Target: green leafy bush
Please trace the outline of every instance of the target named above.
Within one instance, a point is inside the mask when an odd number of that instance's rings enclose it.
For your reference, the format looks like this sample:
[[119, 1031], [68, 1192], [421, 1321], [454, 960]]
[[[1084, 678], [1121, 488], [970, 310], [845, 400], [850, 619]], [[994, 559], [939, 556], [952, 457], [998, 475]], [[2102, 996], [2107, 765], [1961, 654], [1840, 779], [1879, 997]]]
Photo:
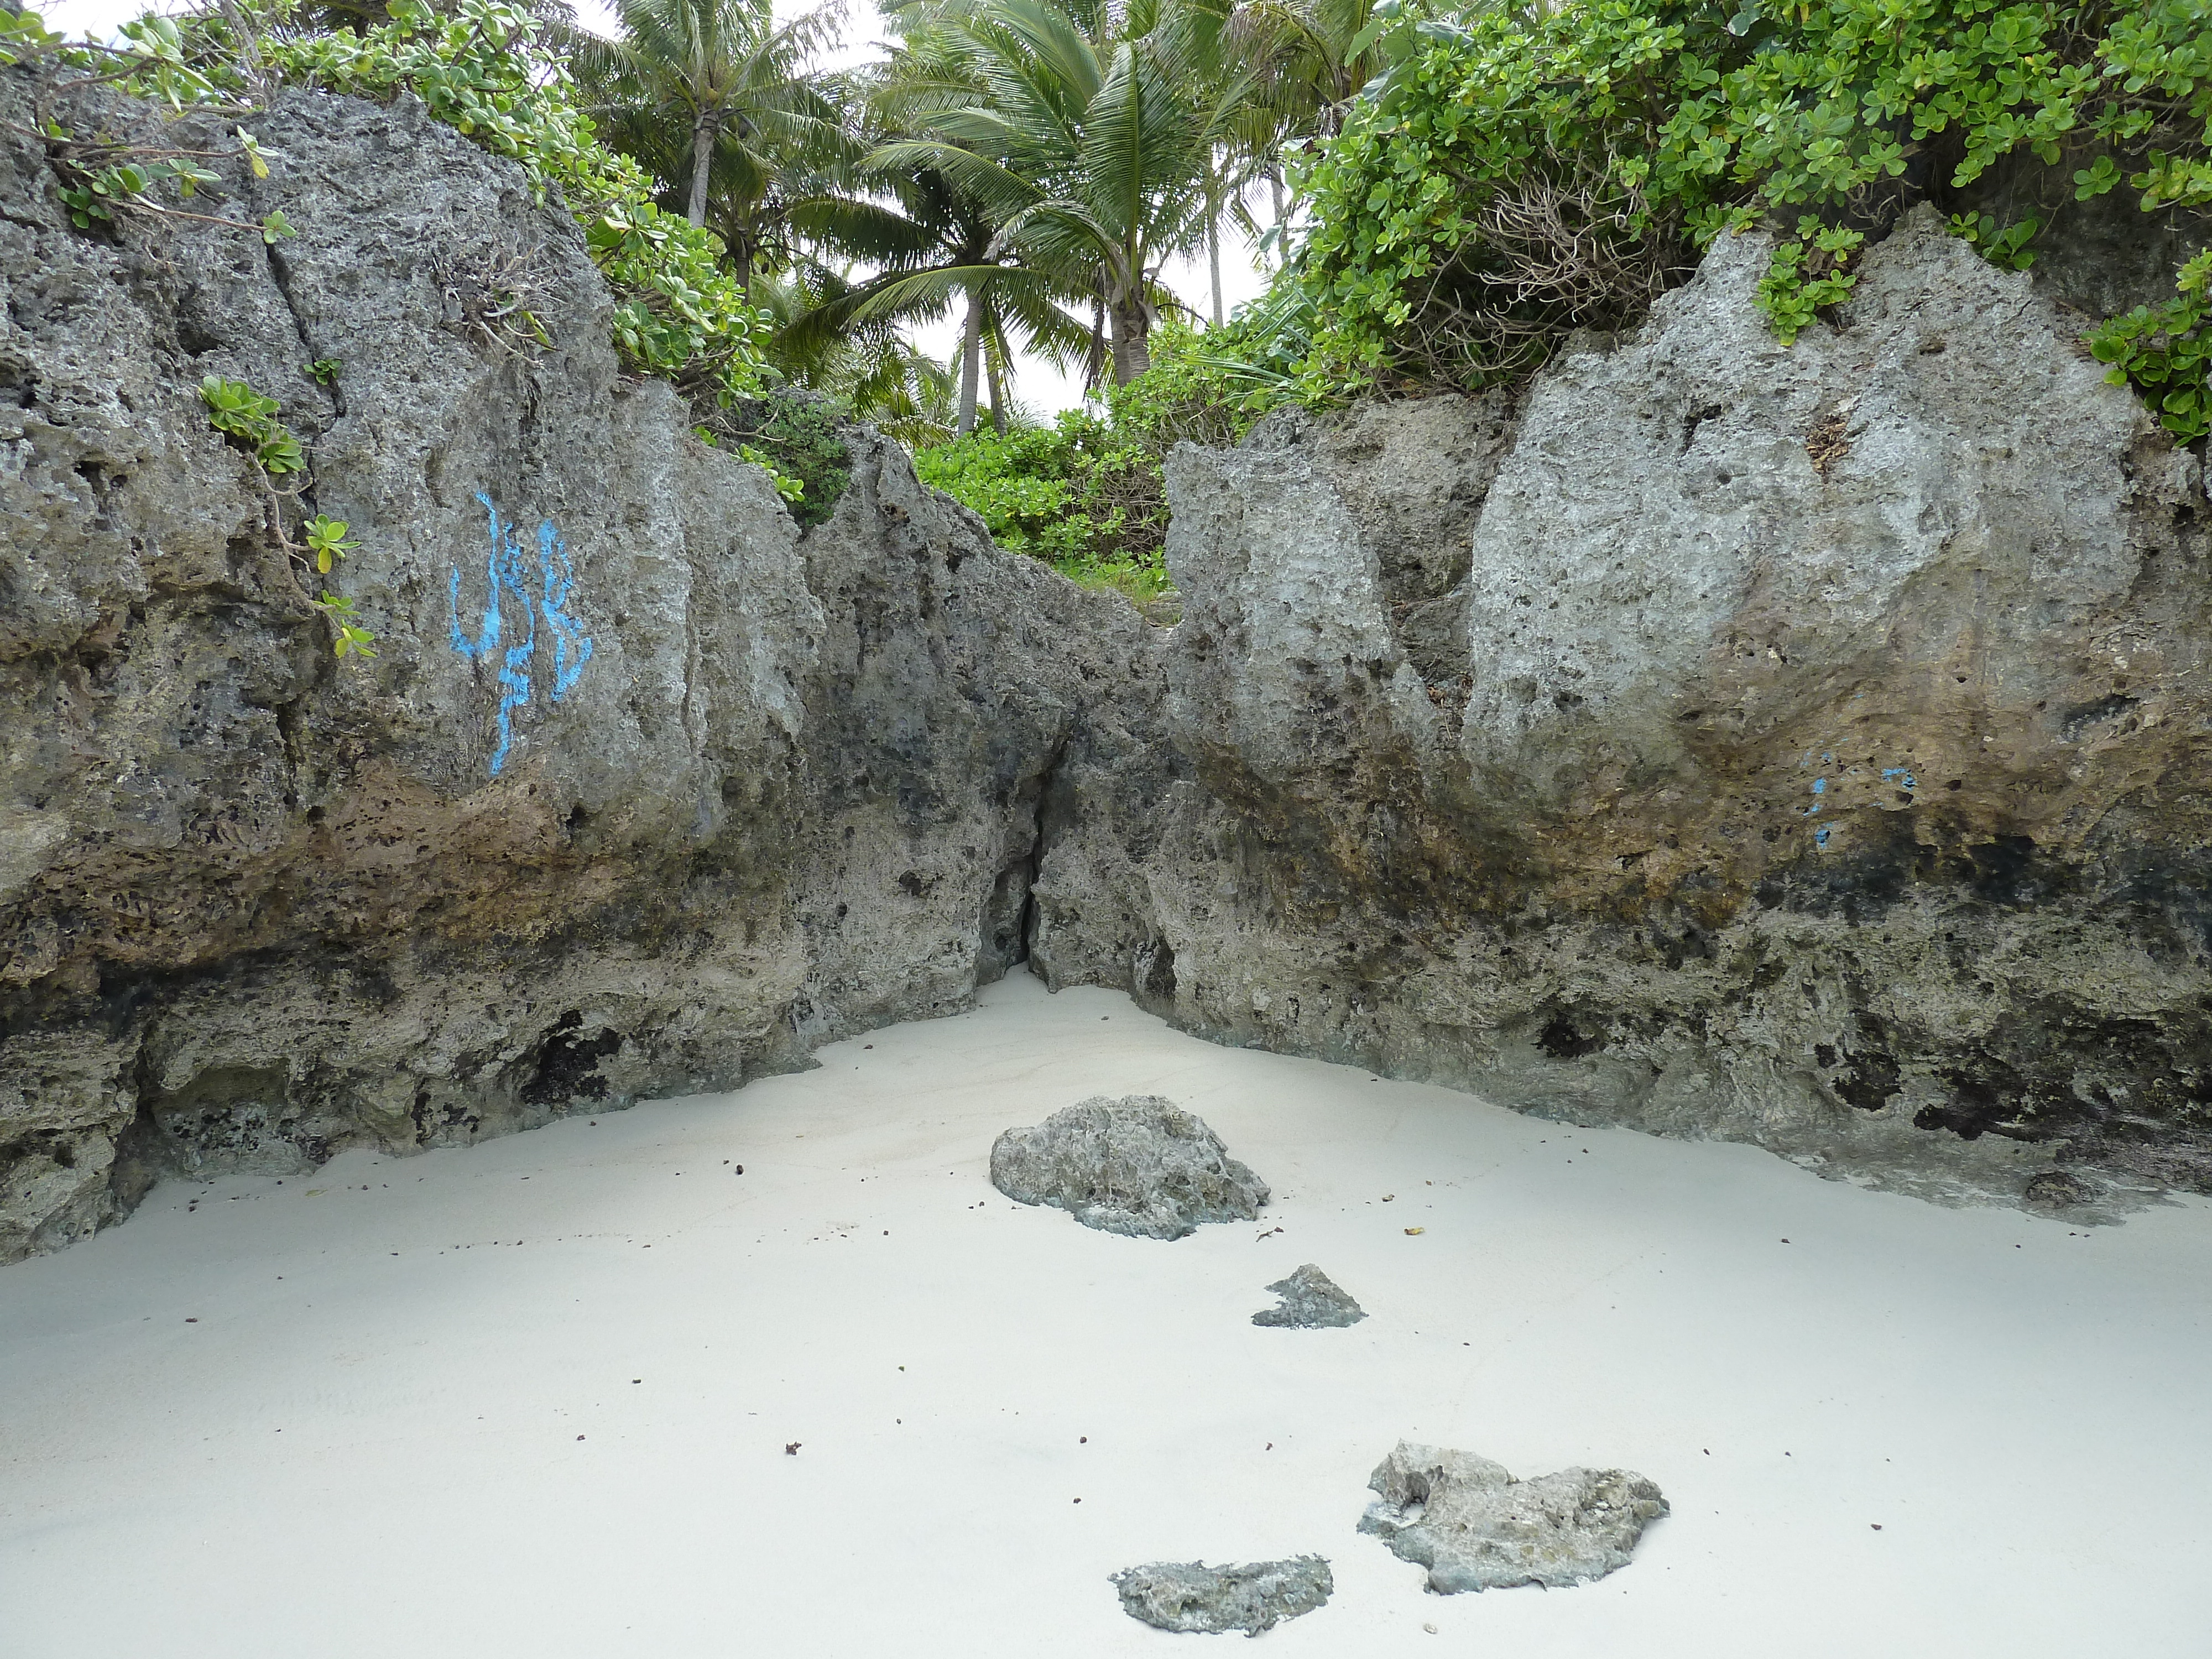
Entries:
[[981, 515], [1000, 546], [1036, 556], [1085, 585], [1113, 586], [1146, 605], [1174, 592], [1162, 553], [1169, 520], [1162, 462], [1177, 441], [1232, 447], [1267, 412], [1290, 403], [1324, 401], [1306, 396], [1294, 374], [1307, 334], [1300, 296], [1279, 291], [1241, 311], [1224, 328], [1203, 331], [1172, 319], [1157, 325], [1150, 337], [1152, 367], [1128, 384], [1104, 390], [1102, 404], [1060, 414], [1051, 425], [1023, 424], [1001, 435], [987, 431], [915, 452], [922, 480], [957, 498]]
[[803, 527], [826, 522], [850, 481], [850, 453], [842, 431], [851, 417], [842, 403], [819, 395], [779, 391], [754, 397], [725, 400], [721, 408], [701, 411], [707, 417], [696, 430], [706, 441], [732, 447], [742, 459], [765, 468]]
[[[1801, 4], [1776, 0], [1587, 0], [1535, 15], [1498, 9], [1452, 23], [1400, 18], [1385, 36], [1393, 69], [1300, 173], [1314, 227], [1287, 281], [1320, 320], [1298, 372], [1310, 396], [1409, 374], [1476, 384], [1525, 374], [1571, 329], [1631, 320], [1717, 236], [1764, 222], [1782, 237], [1759, 301], [1785, 341], [1850, 291], [1865, 232], [1885, 225], [1909, 199], [1963, 190], [2015, 153], [2070, 173], [2078, 200], [2130, 184], [2147, 211], [2212, 204], [2212, 16], [2198, 0], [1840, 0]], [[2002, 264], [2024, 268], [2040, 225], [1999, 226], [1976, 213], [1955, 226]]]
[[2106, 377], [2114, 384], [2133, 384], [2169, 430], [2184, 441], [2203, 438], [2212, 428], [2212, 251], [2185, 264], [2177, 282], [2180, 297], [2158, 307], [2139, 307], [2097, 327], [2088, 337], [2094, 356], [2111, 366]]
[[1000, 546], [1038, 558], [1085, 585], [1114, 586], [1142, 601], [1156, 599], [1170, 587], [1161, 552], [1168, 516], [1158, 453], [1150, 444], [1096, 412], [1063, 411], [1051, 425], [1017, 426], [1003, 435], [986, 431], [915, 453], [916, 469], [923, 482], [946, 492], [978, 514]]
[[1152, 367], [1128, 384], [1104, 391], [1113, 430], [1124, 447], [1148, 450], [1157, 463], [1178, 441], [1188, 441], [1218, 447], [1233, 446], [1264, 414], [1302, 397], [1296, 371], [1308, 334], [1295, 310], [1299, 295], [1273, 292], [1238, 313], [1224, 328], [1202, 331], [1180, 321], [1163, 320], [1150, 335]]

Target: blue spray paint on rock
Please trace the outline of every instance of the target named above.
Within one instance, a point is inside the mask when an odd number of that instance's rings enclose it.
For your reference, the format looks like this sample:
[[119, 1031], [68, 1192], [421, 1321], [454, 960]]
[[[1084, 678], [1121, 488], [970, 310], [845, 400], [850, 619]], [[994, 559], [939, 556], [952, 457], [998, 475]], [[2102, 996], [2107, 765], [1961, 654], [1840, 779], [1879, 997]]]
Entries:
[[[532, 666], [541, 611], [554, 643], [554, 666], [550, 700], [558, 702], [574, 685], [592, 653], [592, 641], [566, 609], [576, 583], [564, 541], [550, 520], [542, 521], [538, 532], [538, 597], [532, 600], [528, 564], [513, 525], [503, 524], [488, 495], [479, 493], [476, 498], [489, 515], [485, 604], [474, 636], [464, 631], [459, 617], [460, 578], [457, 565], [449, 571], [450, 641], [466, 661], [483, 661], [498, 653], [500, 702], [495, 719], [498, 739], [488, 767], [491, 777], [499, 776], [514, 743], [514, 711], [532, 701]], [[510, 630], [506, 613], [508, 604], [520, 611], [513, 625], [521, 636], [501, 649]]]
[[550, 520], [538, 527], [538, 538], [542, 582], [541, 610], [555, 639], [555, 670], [550, 697], [556, 703], [573, 687], [594, 650], [592, 640], [564, 608], [574, 586], [574, 575], [564, 542]]

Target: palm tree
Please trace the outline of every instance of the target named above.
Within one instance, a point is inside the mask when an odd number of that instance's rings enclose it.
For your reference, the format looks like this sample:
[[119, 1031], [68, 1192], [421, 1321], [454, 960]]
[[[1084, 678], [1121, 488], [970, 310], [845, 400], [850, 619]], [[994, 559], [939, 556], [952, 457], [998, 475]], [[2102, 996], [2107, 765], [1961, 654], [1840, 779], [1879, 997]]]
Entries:
[[945, 365], [921, 354], [894, 324], [850, 321], [848, 302], [855, 286], [844, 273], [809, 260], [790, 272], [759, 277], [753, 285], [752, 298], [787, 321], [770, 336], [767, 355], [771, 364], [793, 384], [841, 398], [857, 416], [874, 421], [882, 429], [912, 449], [943, 442], [955, 435], [954, 376]]
[[[1185, 48], [1201, 73], [1220, 78], [1236, 66], [1244, 83], [1234, 105], [1221, 111], [1219, 195], [1232, 216], [1255, 239], [1273, 241], [1279, 262], [1287, 218], [1285, 152], [1336, 133], [1360, 92], [1389, 66], [1383, 35], [1395, 22], [1413, 22], [1431, 9], [1424, 0], [1175, 0]], [[1244, 205], [1244, 191], [1264, 182], [1272, 199], [1272, 240]]]
[[1361, 89], [1389, 65], [1382, 37], [1392, 21], [1417, 19], [1426, 9], [1417, 3], [1390, 4], [1389, 0], [1245, 0], [1226, 21], [1223, 33], [1236, 52], [1255, 62], [1254, 105], [1276, 122], [1278, 143], [1334, 136]]
[[836, 19], [827, 9], [779, 25], [767, 0], [617, 0], [623, 38], [611, 41], [572, 34], [571, 63], [586, 104], [611, 144], [635, 157], [661, 181], [695, 226], [706, 226], [711, 211], [734, 264], [748, 276], [769, 259], [785, 204], [815, 172], [850, 148], [831, 88], [806, 68], [809, 58], [832, 38]]
[[[934, 99], [918, 100], [914, 119], [927, 136], [888, 142], [869, 158], [878, 169], [934, 170], [997, 228], [988, 251], [1018, 254], [1024, 268], [1048, 275], [1064, 289], [1093, 292], [1105, 316], [1116, 384], [1125, 384], [1150, 366], [1146, 337], [1158, 313], [1159, 261], [1202, 236], [1213, 119], [1193, 96], [1180, 56], [1152, 27], [1159, 21], [1155, 0], [1116, 13], [1093, 0], [973, 0], [931, 13], [929, 21], [957, 50], [974, 91], [948, 84]], [[1242, 91], [1232, 81], [1211, 103], [1225, 108]]]
[[873, 166], [860, 176], [875, 187], [871, 196], [830, 195], [793, 208], [792, 224], [817, 244], [873, 269], [873, 275], [856, 283], [841, 282], [786, 330], [794, 352], [801, 355], [833, 337], [867, 337], [945, 315], [957, 303], [963, 307], [956, 430], [963, 435], [975, 427], [981, 380], [988, 373], [994, 412], [1004, 408], [1000, 388], [1017, 342], [1063, 367], [1082, 357], [1090, 331], [1064, 307], [1086, 295], [1049, 273], [1012, 263], [990, 220], [941, 173], [927, 167], [901, 172]]

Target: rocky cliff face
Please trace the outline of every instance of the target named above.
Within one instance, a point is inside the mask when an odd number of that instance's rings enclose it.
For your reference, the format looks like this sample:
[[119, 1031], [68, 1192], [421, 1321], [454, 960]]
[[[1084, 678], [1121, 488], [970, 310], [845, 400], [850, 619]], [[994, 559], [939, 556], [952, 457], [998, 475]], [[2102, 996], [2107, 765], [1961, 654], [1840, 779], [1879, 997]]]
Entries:
[[[617, 374], [603, 289], [566, 216], [533, 206], [520, 176], [413, 107], [290, 95], [258, 129], [283, 165], [231, 191], [252, 216], [281, 207], [302, 234], [274, 249], [215, 228], [71, 231], [34, 149], [0, 143], [0, 1259], [62, 1243], [123, 1212], [160, 1170], [299, 1169], [349, 1143], [407, 1151], [789, 1067], [830, 1035], [952, 1008], [1024, 958], [1050, 981], [1112, 984], [1199, 1032], [1473, 1085], [1528, 1110], [1752, 1140], [1829, 1170], [1945, 1194], [2082, 1200], [2212, 1176], [2200, 1073], [2212, 1055], [2203, 930], [2205, 512], [2199, 471], [2080, 354], [2051, 302], [1917, 221], [1875, 251], [1849, 316], [1783, 351], [1749, 309], [1760, 246], [1730, 242], [1633, 337], [1579, 343], [1517, 401], [1443, 398], [1271, 423], [1237, 452], [1176, 457], [1171, 556], [1187, 609], [1171, 631], [1006, 554], [865, 430], [836, 517], [802, 537], [759, 472], [696, 441], [672, 392]], [[198, 386], [212, 372], [278, 396], [313, 457], [308, 508], [349, 520], [362, 543], [337, 580], [380, 637], [373, 663], [337, 662], [254, 469], [207, 423]], [[524, 294], [553, 345], [503, 337], [484, 301]]]
[[1370, 410], [1348, 426], [1281, 419], [1231, 455], [1183, 451], [1172, 465], [1170, 560], [1188, 598], [1167, 655], [1169, 740], [1190, 763], [1145, 853], [1073, 844], [1042, 862], [1039, 959], [1064, 978], [1097, 977], [1118, 954], [1139, 994], [1195, 1030], [1456, 1083], [1559, 1117], [1751, 1140], [1826, 1170], [1929, 1192], [2072, 1201], [2212, 1177], [2205, 938], [2208, 583], [2201, 472], [2075, 343], [2081, 325], [2021, 278], [1987, 266], [1923, 213], [1874, 252], [1848, 313], [1783, 349], [1751, 307], [1765, 245], [1729, 240], [1631, 337], [1578, 342], [1512, 409], [1455, 400]]
[[[72, 1238], [122, 1212], [160, 1169], [289, 1170], [346, 1145], [434, 1146], [797, 1064], [817, 1041], [860, 1026], [951, 1009], [1017, 957], [1042, 796], [1053, 765], [1153, 673], [1139, 618], [993, 546], [969, 517], [919, 488], [902, 453], [862, 435], [837, 516], [802, 539], [762, 473], [697, 441], [666, 386], [624, 383], [608, 343], [608, 299], [567, 216], [532, 206], [520, 175], [410, 106], [290, 96], [259, 129], [283, 166], [240, 206], [283, 209], [301, 235], [272, 250], [235, 233], [132, 229], [118, 244], [68, 229], [37, 154], [10, 138], [0, 163], [1, 343], [0, 769], [0, 1260]], [[300, 574], [274, 544], [256, 471], [208, 424], [198, 387], [212, 373], [276, 395], [313, 456], [311, 508], [349, 520], [362, 544], [336, 579], [380, 637], [373, 663], [337, 662]], [[477, 325], [491, 283], [526, 294], [554, 348], [505, 344]], [[327, 392], [303, 372], [322, 358], [343, 366]]]

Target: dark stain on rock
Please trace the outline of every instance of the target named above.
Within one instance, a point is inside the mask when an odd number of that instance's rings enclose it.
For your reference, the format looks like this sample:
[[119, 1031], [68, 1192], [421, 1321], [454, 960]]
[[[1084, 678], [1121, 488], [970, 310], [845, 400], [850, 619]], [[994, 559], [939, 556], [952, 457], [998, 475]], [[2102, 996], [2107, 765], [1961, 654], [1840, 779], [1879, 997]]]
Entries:
[[605, 1029], [587, 1036], [581, 1030], [581, 1012], [573, 1009], [565, 1012], [550, 1030], [539, 1048], [532, 1077], [519, 1091], [521, 1100], [533, 1105], [558, 1105], [577, 1099], [605, 1100], [609, 1085], [599, 1070], [600, 1060], [620, 1051], [624, 1038], [621, 1032]]

